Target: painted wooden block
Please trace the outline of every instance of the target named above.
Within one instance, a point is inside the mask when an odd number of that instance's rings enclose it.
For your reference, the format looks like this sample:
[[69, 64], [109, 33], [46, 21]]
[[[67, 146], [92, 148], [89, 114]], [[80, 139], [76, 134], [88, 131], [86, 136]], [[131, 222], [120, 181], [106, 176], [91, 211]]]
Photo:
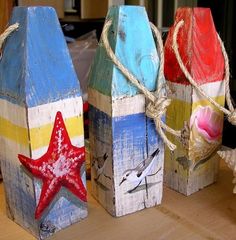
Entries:
[[[92, 193], [105, 209], [114, 216], [120, 216], [160, 204], [162, 198], [163, 166], [163, 143], [156, 131], [154, 122], [145, 116], [145, 109], [146, 101], [144, 95], [139, 92], [137, 88], [132, 85], [115, 66], [109, 58], [101, 42], [97, 50], [91, 72], [89, 84], [89, 101], [90, 107], [89, 111], [90, 123], [89, 134], [90, 138], [91, 164]], [[115, 54], [120, 60], [141, 82], [150, 91], [156, 90], [159, 64], [159, 59], [149, 23], [144, 7], [118, 6], [110, 8], [107, 19], [112, 19], [112, 24], [108, 33], [108, 38]]]
[[43, 239], [68, 226], [86, 217], [87, 213], [84, 159], [84, 144], [82, 99], [79, 85], [55, 11], [50, 7], [20, 7], [14, 9], [11, 23], [18, 22], [20, 26], [18, 31], [14, 32], [6, 42], [0, 67], [0, 155], [2, 171], [6, 193], [6, 200], [9, 217], [22, 226], [38, 238]]
[[177, 41], [179, 48], [179, 52], [184, 64], [194, 79], [207, 95], [211, 97], [218, 103], [223, 106], [225, 101], [224, 61], [220, 45], [211, 14], [210, 9], [198, 8], [181, 8], [177, 10], [174, 26], [170, 30], [165, 45], [165, 75], [168, 84], [172, 92], [170, 96], [173, 100], [167, 111], [167, 125], [175, 129], [181, 129], [185, 121], [189, 122], [190, 131], [189, 146], [185, 148], [173, 138], [174, 143], [178, 146], [177, 150], [172, 154], [166, 149], [164, 180], [168, 186], [186, 195], [189, 195], [216, 181], [218, 170], [218, 157], [216, 153], [217, 148], [221, 145], [223, 122], [223, 114], [210, 103], [206, 98], [202, 97], [196, 89], [192, 87], [180, 68], [173, 50], [173, 38], [174, 32], [179, 21], [184, 20], [184, 25], [181, 27], [177, 36]]

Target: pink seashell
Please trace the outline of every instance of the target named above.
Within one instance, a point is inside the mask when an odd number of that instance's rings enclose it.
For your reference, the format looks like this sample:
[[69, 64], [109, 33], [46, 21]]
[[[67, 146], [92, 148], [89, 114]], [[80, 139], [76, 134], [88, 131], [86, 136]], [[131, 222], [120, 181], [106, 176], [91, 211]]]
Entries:
[[192, 128], [193, 125], [195, 125], [196, 129], [202, 137], [203, 137], [208, 141], [214, 141], [218, 140], [221, 136], [222, 135], [223, 123], [223, 118], [220, 114], [213, 110], [210, 106], [205, 106], [207, 107], [198, 107], [192, 115], [190, 119], [190, 127]]

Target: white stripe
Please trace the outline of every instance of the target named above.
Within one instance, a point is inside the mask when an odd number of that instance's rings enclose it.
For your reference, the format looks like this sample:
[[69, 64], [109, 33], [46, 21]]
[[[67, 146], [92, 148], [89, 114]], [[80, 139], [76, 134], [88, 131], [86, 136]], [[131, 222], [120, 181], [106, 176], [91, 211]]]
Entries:
[[128, 97], [121, 99], [113, 100], [112, 105], [112, 113], [113, 117], [116, 117], [130, 115], [134, 114], [143, 113], [145, 112], [145, 98], [143, 94], [140, 94], [132, 97]]
[[[68, 99], [62, 100], [55, 102], [41, 105], [34, 107], [28, 109], [28, 122], [30, 128], [36, 128], [54, 122], [55, 117], [57, 112], [61, 111], [64, 119], [65, 119], [77, 116], [82, 116], [83, 112], [83, 106], [82, 97], [76, 97]], [[22, 127], [27, 127], [26, 116], [27, 116], [26, 112], [26, 108], [10, 102], [4, 99], [0, 99], [0, 117], [2, 117], [16, 125]]]
[[0, 117], [1, 117], [7, 120], [16, 125], [21, 127], [25, 127], [27, 126], [26, 117], [26, 108], [10, 102], [4, 99], [0, 99]]
[[135, 96], [129, 97], [125, 97], [121, 99], [111, 100], [111, 97], [103, 95], [103, 94], [93, 89], [89, 89], [88, 93], [89, 95], [88, 100], [90, 104], [108, 115], [113, 117], [117, 117], [136, 114], [145, 112], [145, 98], [143, 94], [139, 94]]
[[43, 125], [53, 123], [57, 112], [59, 111], [62, 112], [63, 119], [65, 119], [77, 116], [82, 116], [83, 112], [83, 106], [82, 97], [73, 97], [75, 98], [71, 98], [63, 100], [34, 107], [28, 109], [28, 116], [29, 128], [37, 128]]
[[[32, 151], [32, 157], [33, 159], [37, 159], [44, 155], [47, 152], [48, 146], [44, 146], [46, 147], [39, 148], [35, 150]], [[77, 137], [71, 138], [71, 141], [72, 145], [79, 147], [83, 147], [84, 145], [84, 136], [81, 136]]]
[[191, 103], [192, 99], [191, 97], [192, 95], [192, 86], [190, 85], [186, 85], [175, 83], [168, 81], [167, 80], [167, 84], [170, 90], [169, 96], [171, 99], [175, 99], [182, 100], [182, 101]]
[[[198, 91], [194, 89], [193, 88], [191, 85], [187, 85], [176, 83], [172, 83], [174, 82], [167, 81], [167, 83], [172, 93], [168, 96], [171, 97], [169, 98], [176, 99], [191, 103], [192, 102], [194, 102], [204, 99], [206, 99], [196, 92]], [[207, 83], [200, 86], [207, 95], [213, 98], [220, 96], [224, 96], [225, 94], [225, 81], [216, 81], [218, 82]]]
[[[210, 83], [202, 85], [201, 86], [201, 87], [207, 96], [209, 96], [213, 98], [221, 96], [225, 96], [225, 81], [218, 81], [216, 82]], [[196, 89], [193, 89], [193, 97], [192, 95], [193, 102], [200, 101], [198, 100], [206, 99], [201, 95], [200, 95]]]

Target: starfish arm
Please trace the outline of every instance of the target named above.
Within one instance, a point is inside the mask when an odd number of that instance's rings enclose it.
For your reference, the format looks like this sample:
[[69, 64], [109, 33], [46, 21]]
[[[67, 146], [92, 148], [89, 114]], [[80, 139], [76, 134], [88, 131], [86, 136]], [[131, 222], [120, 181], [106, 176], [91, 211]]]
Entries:
[[36, 160], [34, 160], [23, 155], [19, 154], [18, 153], [18, 158], [22, 165], [29, 171], [34, 175], [39, 177], [41, 176], [41, 172], [39, 164], [40, 163]]
[[35, 214], [35, 218], [38, 219], [41, 217], [44, 211], [50, 204], [53, 200], [55, 196], [59, 191], [61, 187], [61, 186], [58, 179], [56, 178], [54, 178], [54, 179], [46, 181], [43, 181], [43, 184], [40, 197], [39, 202], [36, 208]]
[[80, 169], [83, 164], [85, 160], [85, 147], [80, 148], [72, 145], [62, 116], [61, 112], [57, 112], [51, 137], [47, 152], [42, 156], [35, 160], [19, 154], [18, 157], [23, 166], [28, 170], [36, 177], [41, 178], [43, 182], [42, 188], [38, 204], [36, 208], [35, 214], [35, 218], [39, 219], [52, 202], [56, 195], [60, 190], [61, 186], [64, 186], [82, 201], [87, 202], [87, 193], [80, 176]]
[[85, 202], [87, 202], [87, 193], [86, 188], [85, 188], [83, 183], [79, 174], [72, 174], [74, 175], [69, 174], [71, 175], [67, 175], [65, 180], [66, 180], [64, 184], [70, 191], [82, 201]]
[[[79, 147], [72, 146], [73, 150], [73, 153], [72, 158], [74, 159], [74, 163], [73, 165], [77, 167], [79, 164], [79, 166], [83, 164], [85, 161], [85, 147], [77, 148]], [[69, 159], [71, 157], [69, 153], [69, 157], [68, 155]]]
[[84, 159], [85, 157], [85, 147], [83, 146], [84, 147], [79, 147], [71, 145], [71, 146], [78, 156], [82, 156], [80, 158]]
[[84, 148], [85, 147], [81, 148], [80, 148], [79, 152], [77, 149], [77, 152], [73, 155], [72, 156], [70, 155], [67, 157], [72, 159], [69, 161], [73, 161], [73, 164], [72, 162], [71, 167], [72, 171], [78, 171], [75, 169], [80, 169], [83, 164], [84, 164], [85, 160], [85, 151], [83, 150]]

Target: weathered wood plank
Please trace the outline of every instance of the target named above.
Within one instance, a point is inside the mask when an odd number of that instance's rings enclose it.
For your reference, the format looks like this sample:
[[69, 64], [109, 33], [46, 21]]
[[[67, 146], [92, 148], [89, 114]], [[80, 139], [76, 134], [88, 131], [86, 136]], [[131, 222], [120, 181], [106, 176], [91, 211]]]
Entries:
[[[56, 14], [53, 8], [47, 7], [20, 7], [15, 9], [10, 23], [19, 22], [20, 27], [18, 31], [13, 33], [6, 43], [0, 65], [0, 156], [6, 192], [8, 211], [11, 218], [38, 238], [43, 239], [87, 216], [85, 181], [84, 155], [83, 151], [84, 141], [83, 122], [82, 118], [83, 110], [82, 98], [79, 85]], [[77, 171], [73, 170], [76, 165]]]
[[[115, 216], [120, 216], [137, 211], [144, 208], [153, 206], [160, 204], [162, 196], [163, 148], [162, 141], [158, 138], [153, 121], [147, 118], [145, 114], [145, 108], [146, 102], [144, 97], [123, 75], [114, 65], [106, 54], [104, 47], [100, 44], [98, 48], [92, 68], [89, 85], [90, 121], [90, 143], [92, 159], [92, 190], [93, 194], [108, 212]], [[143, 7], [120, 6], [111, 8], [106, 19], [112, 19], [112, 25], [108, 35], [109, 41], [116, 55], [121, 61], [140, 81], [144, 85], [152, 92], [156, 89], [159, 65], [159, 61], [154, 40], [151, 31], [146, 13]], [[154, 161], [151, 155], [158, 147], [160, 151]], [[147, 161], [147, 157], [151, 157], [152, 162]], [[146, 177], [142, 177], [142, 172], [146, 173]], [[140, 174], [137, 169], [141, 169]]]
[[225, 96], [224, 67], [224, 61], [220, 45], [217, 36], [210, 10], [201, 8], [182, 8], [177, 11], [175, 22], [168, 35], [165, 46], [165, 75], [169, 86], [172, 91], [170, 96], [173, 100], [167, 112], [167, 124], [175, 129], [181, 129], [185, 121], [189, 122], [190, 130], [189, 146], [186, 150], [176, 139], [172, 139], [179, 148], [172, 155], [166, 149], [166, 154], [165, 161], [166, 165], [165, 172], [165, 182], [172, 188], [186, 195], [189, 195], [216, 181], [218, 170], [218, 163], [219, 157], [215, 154], [217, 147], [221, 146], [221, 141], [223, 125], [223, 114], [211, 104], [208, 100], [203, 97], [191, 86], [180, 68], [175, 56], [172, 48], [173, 42], [173, 33], [176, 25], [180, 20], [184, 19], [184, 26], [179, 32], [177, 41], [179, 46], [179, 51], [185, 65], [197, 83], [204, 91], [207, 95], [211, 97], [220, 104], [224, 106]]

